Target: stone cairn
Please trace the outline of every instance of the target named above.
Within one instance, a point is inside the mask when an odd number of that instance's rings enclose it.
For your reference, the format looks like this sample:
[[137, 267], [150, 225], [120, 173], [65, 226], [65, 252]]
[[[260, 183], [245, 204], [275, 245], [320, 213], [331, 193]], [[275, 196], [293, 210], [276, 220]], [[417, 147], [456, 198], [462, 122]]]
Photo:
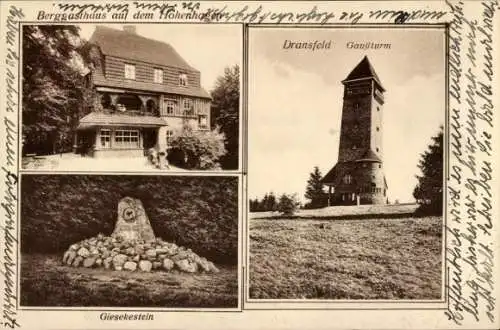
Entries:
[[98, 268], [102, 267], [106, 269], [150, 272], [154, 270], [170, 271], [176, 269], [180, 271], [189, 273], [204, 272], [219, 272], [214, 264], [206, 259], [197, 255], [189, 249], [164, 241], [160, 238], [156, 238], [153, 231], [141, 201], [126, 196], [118, 203], [118, 219], [114, 230], [111, 236], [100, 234], [95, 237], [89, 238], [74, 244], [64, 253], [63, 263], [75, 267]]

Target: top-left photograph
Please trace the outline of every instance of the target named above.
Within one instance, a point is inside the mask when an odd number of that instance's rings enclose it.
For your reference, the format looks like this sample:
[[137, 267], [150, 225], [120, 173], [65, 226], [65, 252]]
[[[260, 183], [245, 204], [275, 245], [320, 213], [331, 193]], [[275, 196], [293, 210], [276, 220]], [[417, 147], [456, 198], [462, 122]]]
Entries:
[[20, 146], [22, 156], [21, 169], [32, 171], [95, 171], [138, 172], [237, 171], [240, 167], [240, 71], [243, 51], [242, 28], [237, 25], [191, 24], [149, 24], [127, 25], [110, 24], [102, 25], [81, 24], [77, 25], [23, 25], [22, 30], [22, 131]]

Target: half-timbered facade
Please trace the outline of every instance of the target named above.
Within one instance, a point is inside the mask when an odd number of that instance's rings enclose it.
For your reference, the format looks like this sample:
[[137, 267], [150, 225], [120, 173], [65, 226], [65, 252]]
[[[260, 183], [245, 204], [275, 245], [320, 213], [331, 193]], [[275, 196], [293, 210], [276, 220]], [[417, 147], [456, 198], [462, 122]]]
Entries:
[[200, 85], [200, 72], [189, 65], [176, 51], [171, 45], [155, 40], [146, 38], [137, 34], [134, 26], [126, 26], [121, 30], [101, 26], [97, 26], [90, 40], [91, 45], [91, 55], [94, 61], [90, 80], [97, 96], [91, 113], [80, 119], [75, 140], [75, 147], [79, 152], [96, 156], [141, 156], [150, 148], [167, 145], [170, 137], [184, 125], [189, 125], [196, 130], [210, 130], [210, 96]]

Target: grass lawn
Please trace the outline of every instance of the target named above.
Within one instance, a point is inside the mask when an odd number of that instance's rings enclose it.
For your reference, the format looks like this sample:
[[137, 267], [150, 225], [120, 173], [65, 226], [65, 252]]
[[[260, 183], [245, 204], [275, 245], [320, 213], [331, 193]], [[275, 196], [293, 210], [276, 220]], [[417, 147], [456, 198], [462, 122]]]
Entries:
[[153, 272], [149, 273], [139, 272], [114, 271], [101, 269], [74, 268], [62, 264], [62, 255], [24, 254], [21, 257], [21, 306], [35, 306], [46, 307], [50, 306], [73, 307], [85, 306], [100, 307], [160, 307], [167, 308], [171, 307], [180, 308], [236, 308], [238, 300], [238, 288], [237, 267], [216, 265], [221, 271], [216, 274], [189, 274], [173, 271], [169, 273], [163, 272]]
[[250, 239], [249, 290], [251, 299], [440, 299], [442, 283], [442, 217], [428, 217], [422, 218], [407, 217], [392, 219], [370, 219], [358, 220], [250, 219]]

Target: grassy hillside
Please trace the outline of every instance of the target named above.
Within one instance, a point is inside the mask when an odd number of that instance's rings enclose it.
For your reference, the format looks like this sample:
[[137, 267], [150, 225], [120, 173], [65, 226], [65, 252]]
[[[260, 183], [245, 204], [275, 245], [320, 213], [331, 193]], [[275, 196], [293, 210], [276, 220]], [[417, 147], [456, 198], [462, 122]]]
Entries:
[[21, 255], [21, 306], [40, 306], [47, 307], [51, 306], [74, 307], [90, 306], [95, 307], [114, 307], [209, 308], [236, 308], [238, 300], [237, 266], [219, 266], [220, 273], [216, 274], [201, 273], [195, 274], [189, 274], [173, 271], [169, 273], [161, 272], [131, 272], [63, 266], [61, 262], [62, 255], [25, 254]]
[[[376, 217], [380, 218], [387, 217], [400, 217], [413, 214], [415, 212], [419, 205], [415, 203], [408, 203], [404, 204], [394, 204], [372, 205], [367, 205], [337, 206], [327, 207], [316, 209], [302, 209], [297, 211], [293, 218], [322, 218], [326, 219], [343, 218], [365, 218]], [[254, 219], [275, 218], [286, 218], [278, 212], [271, 212], [259, 212], [251, 213], [250, 217]]]
[[440, 299], [441, 294], [442, 254], [442, 217], [414, 218], [410, 217], [394, 219], [334, 220], [336, 221], [292, 219], [275, 220], [257, 219], [250, 220], [250, 263], [249, 267], [250, 283], [250, 298], [256, 299]]

